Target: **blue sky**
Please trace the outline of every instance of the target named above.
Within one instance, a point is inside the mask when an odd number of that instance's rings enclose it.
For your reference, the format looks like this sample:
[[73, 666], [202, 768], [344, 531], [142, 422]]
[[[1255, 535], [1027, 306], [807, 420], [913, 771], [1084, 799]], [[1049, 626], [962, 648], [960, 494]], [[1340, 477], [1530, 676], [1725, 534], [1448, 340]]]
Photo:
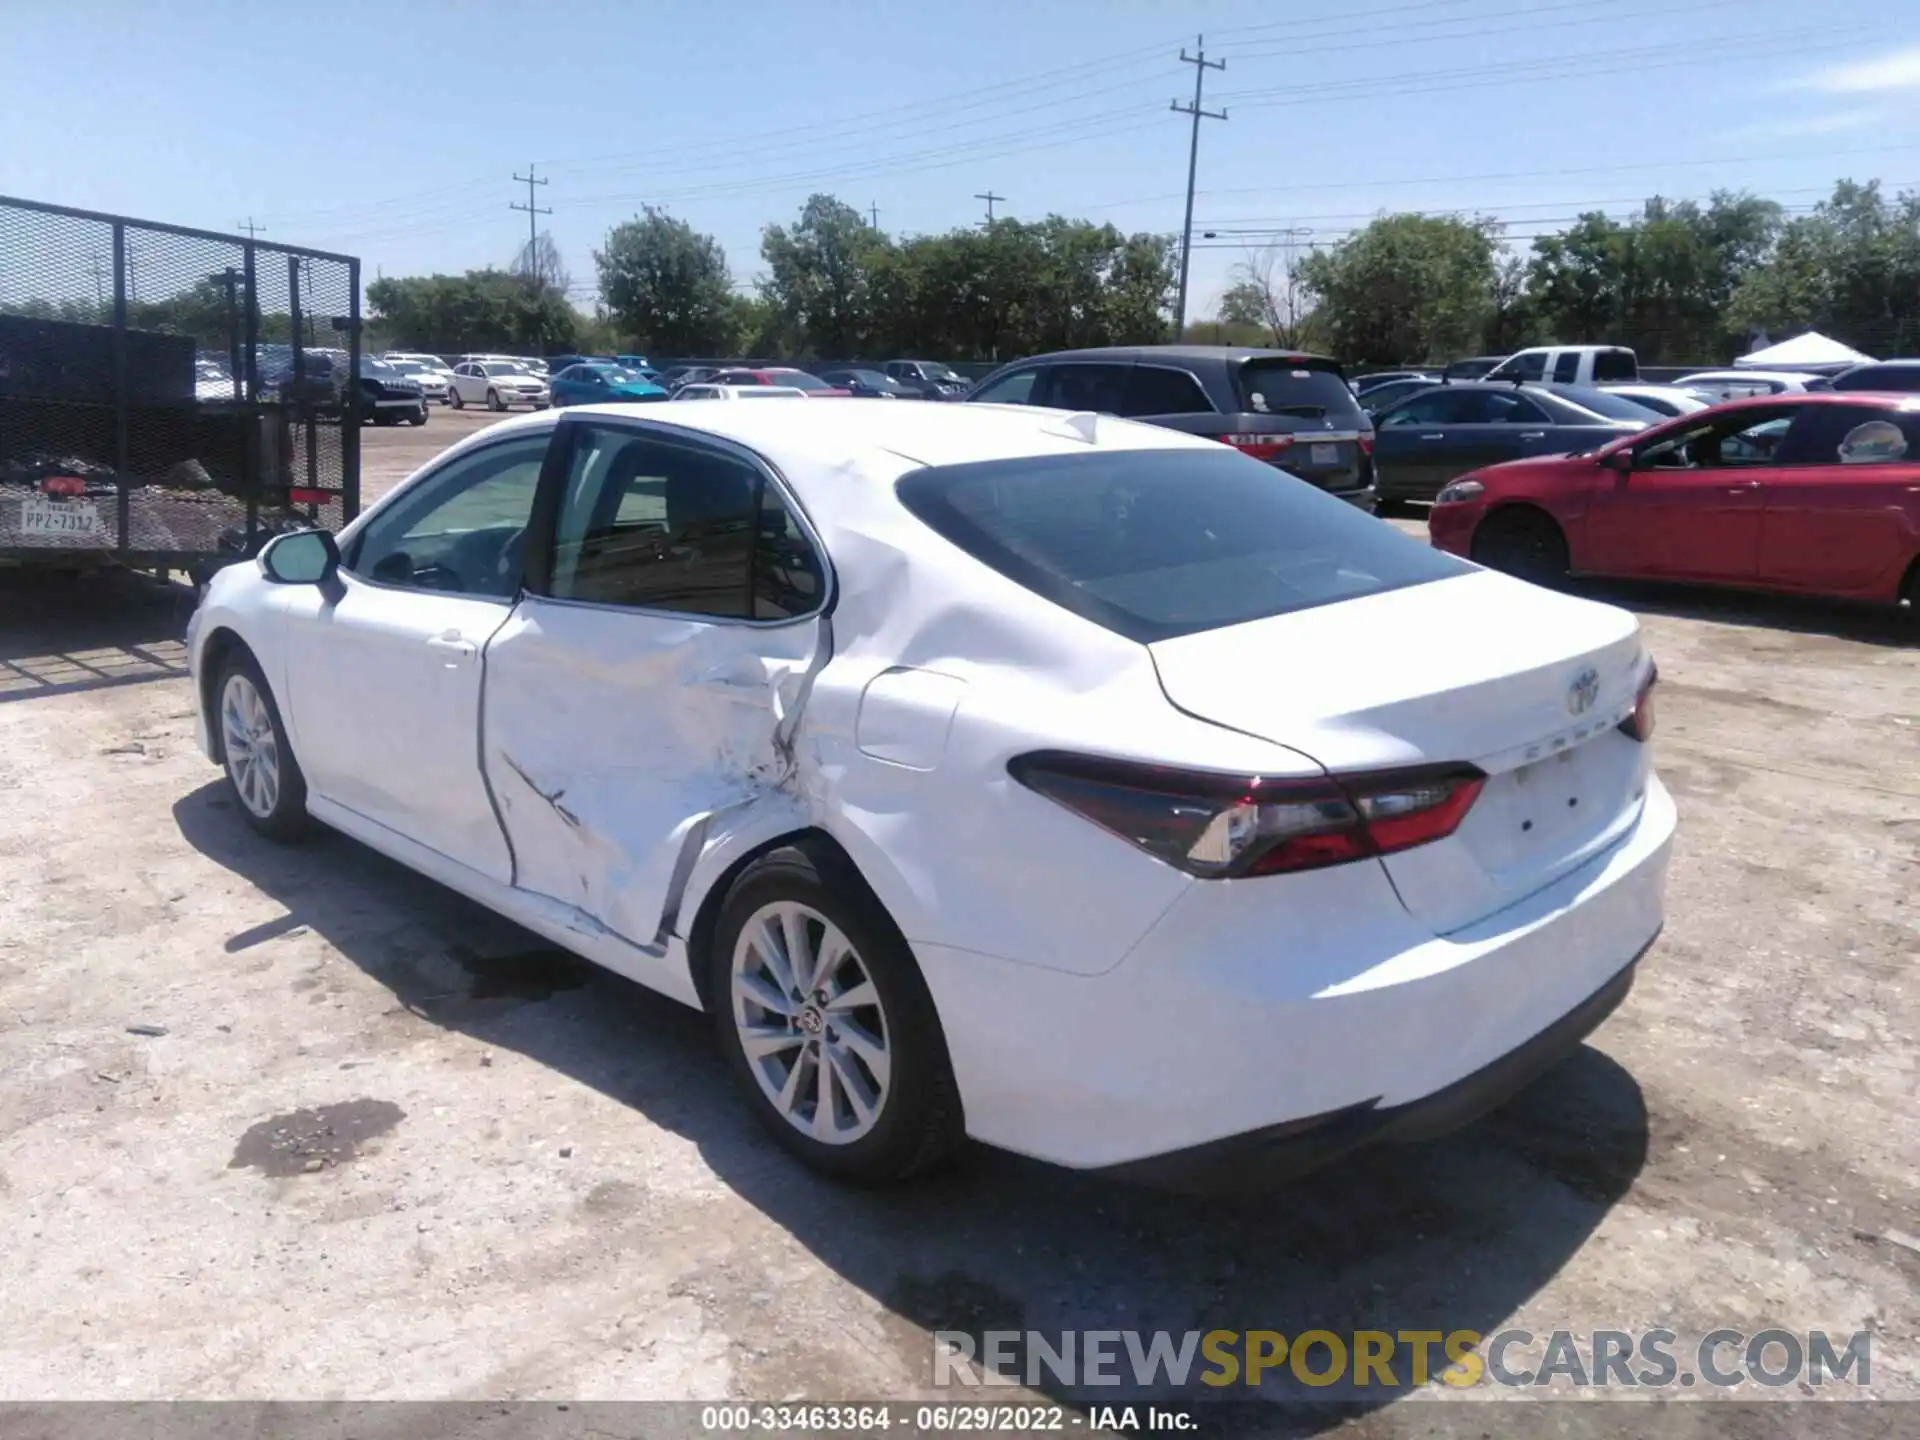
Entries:
[[1328, 244], [1385, 208], [1503, 215], [1519, 245], [1590, 207], [1622, 212], [1653, 192], [1682, 198], [1740, 186], [1806, 207], [1841, 176], [1920, 184], [1920, 13], [1913, 0], [1213, 0], [960, 0], [940, 5], [893, 0], [499, 3], [494, 0], [326, 0], [326, 4], [0, 0], [0, 192], [228, 231], [251, 216], [273, 239], [360, 254], [368, 277], [508, 263], [527, 230], [511, 175], [537, 164], [550, 227], [589, 302], [593, 249], [610, 225], [655, 202], [720, 239], [741, 285], [757, 271], [760, 227], [791, 218], [810, 191], [834, 192], [895, 233], [933, 232], [980, 219], [987, 189], [1006, 197], [996, 211], [1032, 220], [1052, 211], [1139, 229], [1179, 229], [1189, 132], [1168, 101], [1191, 98], [1195, 33], [1228, 69], [1207, 74], [1207, 106], [1231, 117], [1203, 123], [1191, 314], [1202, 316], [1248, 252], [1305, 229], [1297, 243]]

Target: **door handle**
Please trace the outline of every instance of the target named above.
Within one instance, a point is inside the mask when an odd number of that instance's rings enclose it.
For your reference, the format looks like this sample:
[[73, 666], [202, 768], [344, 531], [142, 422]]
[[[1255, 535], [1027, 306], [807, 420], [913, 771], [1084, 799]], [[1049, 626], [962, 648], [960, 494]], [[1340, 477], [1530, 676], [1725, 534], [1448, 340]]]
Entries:
[[1760, 481], [1745, 481], [1726, 487], [1726, 494], [1736, 496], [1760, 488]]
[[1444, 433], [1433, 433], [1429, 434], [1424, 434], [1419, 437], [1422, 441], [1429, 441], [1442, 440], [1445, 438]]
[[457, 632], [448, 632], [441, 635], [429, 637], [426, 643], [429, 647], [444, 651], [461, 658], [470, 657], [478, 651], [474, 642], [467, 640]]
[[1521, 440], [1537, 440], [1545, 438], [1545, 431], [1534, 431], [1532, 432], [1522, 432], [1520, 436]]

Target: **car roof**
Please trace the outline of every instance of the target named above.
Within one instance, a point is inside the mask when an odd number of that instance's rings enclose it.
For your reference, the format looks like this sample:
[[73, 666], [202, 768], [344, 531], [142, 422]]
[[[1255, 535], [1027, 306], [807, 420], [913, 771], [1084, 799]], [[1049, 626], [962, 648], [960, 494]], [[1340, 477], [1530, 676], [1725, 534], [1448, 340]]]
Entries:
[[[842, 471], [856, 455], [882, 461], [897, 471], [913, 464], [944, 465], [1101, 449], [1218, 448], [1215, 441], [1110, 416], [1087, 416], [1033, 407], [987, 404], [885, 407], [859, 400], [828, 397], [790, 406], [704, 405], [634, 407], [616, 404], [567, 407], [563, 415], [575, 419], [601, 414], [707, 433], [751, 448], [776, 464]], [[551, 428], [562, 418], [558, 412], [542, 411], [496, 423], [475, 437]], [[1091, 431], [1094, 440], [1085, 440], [1081, 427]]]
[[1126, 360], [1241, 361], [1253, 359], [1268, 359], [1338, 365], [1332, 357], [1309, 352], [1249, 346], [1168, 344], [1087, 348], [1053, 352], [1027, 357], [1021, 363], [1091, 360], [1121, 361]]

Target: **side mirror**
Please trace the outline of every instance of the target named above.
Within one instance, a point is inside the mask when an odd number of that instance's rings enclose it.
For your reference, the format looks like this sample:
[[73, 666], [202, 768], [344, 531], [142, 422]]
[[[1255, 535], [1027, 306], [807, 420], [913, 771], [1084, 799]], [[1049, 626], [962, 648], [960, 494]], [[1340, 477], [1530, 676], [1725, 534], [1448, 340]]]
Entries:
[[1631, 447], [1624, 446], [1619, 449], [1610, 452], [1600, 459], [1603, 466], [1621, 475], [1630, 474], [1634, 468], [1634, 457]]
[[322, 584], [334, 578], [340, 564], [340, 553], [332, 532], [314, 529], [283, 534], [275, 537], [260, 551], [259, 560], [262, 571], [271, 582], [284, 584]]

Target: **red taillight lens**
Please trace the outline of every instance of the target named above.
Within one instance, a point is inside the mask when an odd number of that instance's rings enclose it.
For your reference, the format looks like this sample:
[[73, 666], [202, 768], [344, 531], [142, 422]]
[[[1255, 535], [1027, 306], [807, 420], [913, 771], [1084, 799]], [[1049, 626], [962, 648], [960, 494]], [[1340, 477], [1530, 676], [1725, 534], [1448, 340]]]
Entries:
[[1650, 667], [1648, 674], [1637, 694], [1633, 710], [1619, 728], [1631, 737], [1644, 743], [1651, 739], [1655, 726], [1654, 687], [1658, 677], [1657, 667]]
[[1222, 442], [1256, 459], [1269, 460], [1290, 450], [1295, 438], [1289, 434], [1235, 433], [1220, 436]]
[[1374, 450], [1375, 436], [1372, 431], [1366, 431], [1359, 434], [1357, 442], [1360, 453], [1364, 456], [1371, 456]]
[[290, 502], [298, 504], [326, 504], [331, 497], [329, 492], [321, 489], [295, 488], [289, 491]]
[[1016, 780], [1163, 860], [1199, 878], [1227, 878], [1304, 871], [1395, 852], [1443, 838], [1457, 829], [1485, 784], [1486, 775], [1469, 765], [1449, 765], [1314, 778], [1242, 777], [1057, 752], [1043, 752], [1015, 758], [1008, 767]]
[[39, 487], [42, 493], [51, 496], [77, 496], [84, 495], [86, 491], [86, 481], [80, 476], [55, 475], [46, 477], [41, 481]]

